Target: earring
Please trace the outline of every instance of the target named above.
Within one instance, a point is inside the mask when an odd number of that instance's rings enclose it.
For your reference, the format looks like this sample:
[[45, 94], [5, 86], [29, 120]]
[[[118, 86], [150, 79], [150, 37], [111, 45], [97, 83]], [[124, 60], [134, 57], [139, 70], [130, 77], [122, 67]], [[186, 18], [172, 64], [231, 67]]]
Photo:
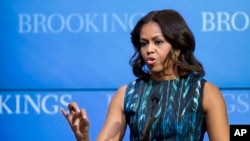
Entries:
[[175, 55], [175, 61], [178, 61], [178, 56], [180, 55], [176, 54]]

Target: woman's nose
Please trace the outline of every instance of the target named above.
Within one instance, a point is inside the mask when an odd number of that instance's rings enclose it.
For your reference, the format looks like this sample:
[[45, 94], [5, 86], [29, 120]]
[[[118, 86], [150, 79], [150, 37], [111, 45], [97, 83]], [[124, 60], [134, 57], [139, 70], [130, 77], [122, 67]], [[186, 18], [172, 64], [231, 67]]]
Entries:
[[147, 50], [148, 55], [149, 54], [154, 53], [155, 49], [154, 45], [153, 44], [149, 44]]

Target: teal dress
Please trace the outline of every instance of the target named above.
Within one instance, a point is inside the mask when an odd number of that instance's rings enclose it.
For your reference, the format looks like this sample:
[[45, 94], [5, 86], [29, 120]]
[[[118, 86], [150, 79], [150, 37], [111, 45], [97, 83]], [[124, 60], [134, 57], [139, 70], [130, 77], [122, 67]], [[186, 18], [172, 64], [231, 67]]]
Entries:
[[150, 115], [150, 111], [152, 107], [152, 103], [151, 96], [154, 93], [159, 93], [159, 101], [156, 106], [153, 121], [150, 130], [150, 141], [196, 141], [203, 140], [205, 129], [204, 113], [202, 105], [203, 89], [204, 83], [207, 81], [201, 77], [197, 77], [192, 74], [191, 74], [172, 80], [156, 81], [149, 79], [144, 79], [140, 78], [128, 84], [127, 86], [124, 103], [124, 107], [127, 123], [130, 129], [130, 141], [137, 141], [141, 140], [144, 127], [147, 120]]

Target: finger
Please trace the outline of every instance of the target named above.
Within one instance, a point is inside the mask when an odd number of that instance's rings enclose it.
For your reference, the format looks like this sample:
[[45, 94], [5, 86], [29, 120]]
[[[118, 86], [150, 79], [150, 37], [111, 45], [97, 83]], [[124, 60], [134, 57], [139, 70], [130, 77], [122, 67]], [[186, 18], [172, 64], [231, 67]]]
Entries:
[[80, 111], [80, 115], [82, 119], [87, 120], [88, 119], [86, 110], [85, 109], [81, 109]]
[[70, 114], [80, 111], [79, 110], [77, 103], [73, 102], [69, 104], [68, 107]]
[[76, 112], [73, 114], [72, 121], [72, 125], [73, 125], [75, 129], [79, 129], [79, 127], [80, 121], [83, 121], [83, 123], [88, 125], [88, 121], [87, 117], [86, 112], [83, 108], [80, 112]]
[[62, 108], [61, 107], [61, 112], [66, 119], [68, 119], [69, 114]]
[[82, 109], [80, 112], [80, 115], [82, 119], [81, 121], [82, 121], [80, 124], [80, 128], [84, 130], [84, 131], [87, 130], [88, 130], [90, 124], [87, 116], [86, 110]]
[[73, 114], [72, 120], [72, 124], [70, 125], [72, 125], [72, 129], [75, 131], [78, 131], [79, 129], [80, 124], [79, 126], [80, 122], [81, 119], [79, 115], [81, 114], [78, 112], [77, 112]]
[[81, 113], [77, 112], [74, 112], [76, 113], [71, 114], [72, 118], [72, 125], [75, 125], [79, 123], [79, 118], [80, 120], [79, 114]]
[[80, 128], [80, 132], [84, 135], [88, 134], [88, 132], [90, 124], [88, 119], [87, 114], [85, 109], [82, 109], [80, 112], [80, 116], [82, 120], [80, 120], [79, 127], [77, 128]]

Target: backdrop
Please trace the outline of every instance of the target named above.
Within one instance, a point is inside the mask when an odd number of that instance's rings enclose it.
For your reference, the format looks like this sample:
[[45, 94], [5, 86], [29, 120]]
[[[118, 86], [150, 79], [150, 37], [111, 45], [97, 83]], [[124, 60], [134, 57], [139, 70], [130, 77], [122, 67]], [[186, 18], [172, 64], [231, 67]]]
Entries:
[[[88, 1], [80, 0], [32, 0], [11, 0], [0, 2], [0, 121], [0, 141], [11, 141], [20, 140], [31, 141], [35, 140], [39, 141], [58, 140], [64, 141], [75, 140], [66, 120], [60, 113], [60, 108], [67, 108], [67, 104], [72, 101], [78, 102], [80, 106], [86, 108], [91, 121], [90, 136], [94, 141], [102, 126], [110, 100], [117, 88], [135, 79], [128, 62], [133, 52], [133, 48], [130, 39], [130, 32], [137, 20], [151, 10], [174, 9], [182, 14], [193, 32], [196, 39], [196, 56], [203, 64], [206, 70], [206, 79], [220, 88], [226, 101], [230, 124], [250, 124], [250, 66], [249, 62], [250, 46], [250, 4], [248, 0], [233, 0], [229, 1], [225, 0], [218, 1], [210, 0], [191, 2], [180, 0], [159, 0], [155, 1], [149, 0], [125, 1], [97, 0]], [[124, 140], [128, 140], [128, 133]]]

